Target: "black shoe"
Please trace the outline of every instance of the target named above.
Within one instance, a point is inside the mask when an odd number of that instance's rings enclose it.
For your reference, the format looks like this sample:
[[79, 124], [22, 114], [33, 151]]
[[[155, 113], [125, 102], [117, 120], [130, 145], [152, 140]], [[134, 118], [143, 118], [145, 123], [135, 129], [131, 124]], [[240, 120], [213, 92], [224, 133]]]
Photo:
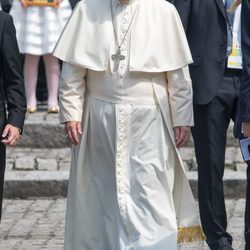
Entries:
[[227, 244], [229, 245], [226, 245], [217, 249], [218, 250], [234, 250], [231, 245]]
[[231, 245], [232, 245], [232, 238], [226, 238], [224, 237], [212, 242], [207, 242], [211, 250], [234, 250]]

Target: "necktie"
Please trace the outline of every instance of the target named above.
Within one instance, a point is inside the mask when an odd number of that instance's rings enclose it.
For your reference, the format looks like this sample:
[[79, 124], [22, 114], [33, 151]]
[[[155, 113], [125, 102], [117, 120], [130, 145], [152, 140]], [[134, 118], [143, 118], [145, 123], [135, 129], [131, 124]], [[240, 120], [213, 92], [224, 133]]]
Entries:
[[231, 6], [233, 4], [234, 0], [225, 0], [225, 8], [227, 28], [227, 56], [229, 56], [231, 54], [232, 50], [233, 34], [233, 30], [234, 14], [233, 12], [229, 12], [228, 10]]

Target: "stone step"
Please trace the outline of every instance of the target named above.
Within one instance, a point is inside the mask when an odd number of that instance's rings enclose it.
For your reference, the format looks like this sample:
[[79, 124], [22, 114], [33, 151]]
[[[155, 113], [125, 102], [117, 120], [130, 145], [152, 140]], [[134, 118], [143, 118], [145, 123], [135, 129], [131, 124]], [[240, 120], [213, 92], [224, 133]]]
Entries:
[[[24, 199], [32, 197], [65, 197], [67, 194], [67, 188], [69, 175], [69, 171], [7, 171], [5, 178], [5, 189], [4, 194], [5, 198], [22, 198]], [[225, 171], [224, 178], [224, 192], [226, 198], [230, 198], [237, 199], [245, 197], [246, 183], [246, 174], [242, 172], [231, 171], [227, 170], [229, 171]], [[186, 172], [195, 197], [197, 197], [197, 172]]]
[[11, 147], [7, 149], [6, 170], [8, 171], [21, 170], [19, 171], [26, 170], [32, 170], [36, 171], [42, 170], [44, 171], [69, 170], [70, 161], [71, 155], [71, 150], [68, 146], [68, 148], [27, 148], [17, 147], [15, 148]]
[[20, 147], [46, 148], [63, 148], [69, 146], [69, 143], [63, 129], [63, 125], [59, 124], [59, 119], [58, 114], [49, 114], [46, 112], [37, 112], [32, 114], [27, 114], [26, 117], [23, 134], [19, 144]]
[[[71, 151], [70, 147], [62, 148], [28, 148], [19, 146], [14, 148], [13, 147], [7, 148], [7, 156], [6, 167], [7, 171], [18, 170], [54, 170], [52, 171], [61, 170], [69, 170], [70, 161], [71, 157]], [[239, 147], [227, 147], [226, 152], [226, 159], [225, 161], [226, 167], [232, 170], [245, 171], [246, 165], [243, 161], [242, 158], [241, 152]], [[197, 170], [197, 165], [194, 151], [194, 147], [185, 147], [180, 149], [181, 154], [184, 161], [185, 166], [186, 170]]]
[[[46, 112], [37, 112], [33, 114], [27, 114], [24, 128], [24, 132], [19, 144], [20, 147], [47, 148], [63, 148], [69, 146], [69, 143], [64, 133], [63, 126], [59, 124], [58, 114], [49, 114]], [[227, 146], [232, 147], [238, 147], [238, 140], [233, 139], [233, 126], [231, 123], [229, 128], [227, 142]], [[193, 146], [192, 138], [187, 146], [188, 148]]]

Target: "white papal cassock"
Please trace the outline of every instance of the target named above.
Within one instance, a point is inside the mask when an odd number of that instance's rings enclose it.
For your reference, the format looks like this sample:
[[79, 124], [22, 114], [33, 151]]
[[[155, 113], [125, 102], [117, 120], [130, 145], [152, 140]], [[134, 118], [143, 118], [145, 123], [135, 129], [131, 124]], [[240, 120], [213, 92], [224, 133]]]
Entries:
[[73, 121], [82, 121], [83, 135], [79, 145], [73, 147], [68, 196], [65, 237], [65, 250], [177, 250], [178, 228], [188, 235], [187, 240], [198, 239], [201, 234], [195, 204], [183, 167], [179, 152], [175, 147], [173, 126], [193, 126], [192, 91], [187, 64], [191, 62], [191, 57], [179, 18], [173, 6], [162, 0], [135, 0], [127, 4], [118, 4], [118, 0], [112, 0], [116, 31], [120, 44], [136, 10], [132, 25], [121, 47], [121, 51], [125, 58], [119, 65], [118, 71], [114, 73], [114, 63], [111, 57], [117, 51], [112, 25], [109, 0], [85, 0], [78, 4], [56, 47], [54, 54], [64, 61], [61, 78], [60, 93], [60, 122]]

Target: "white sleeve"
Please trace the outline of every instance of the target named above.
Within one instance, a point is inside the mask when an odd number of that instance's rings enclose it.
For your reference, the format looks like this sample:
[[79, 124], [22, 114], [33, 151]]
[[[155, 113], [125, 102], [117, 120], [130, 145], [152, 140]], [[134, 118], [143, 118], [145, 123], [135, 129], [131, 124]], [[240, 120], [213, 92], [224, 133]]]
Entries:
[[177, 70], [167, 72], [167, 77], [168, 81], [167, 86], [169, 97], [171, 112], [173, 124], [173, 127], [186, 126], [194, 126], [193, 117], [193, 101], [192, 82], [190, 77], [188, 65], [182, 68]]
[[82, 121], [82, 117], [84, 104], [85, 82], [85, 78], [87, 70], [84, 68], [77, 66], [64, 62], [62, 68], [60, 80], [59, 91], [59, 95], [60, 117], [60, 123], [64, 123], [68, 121]]

